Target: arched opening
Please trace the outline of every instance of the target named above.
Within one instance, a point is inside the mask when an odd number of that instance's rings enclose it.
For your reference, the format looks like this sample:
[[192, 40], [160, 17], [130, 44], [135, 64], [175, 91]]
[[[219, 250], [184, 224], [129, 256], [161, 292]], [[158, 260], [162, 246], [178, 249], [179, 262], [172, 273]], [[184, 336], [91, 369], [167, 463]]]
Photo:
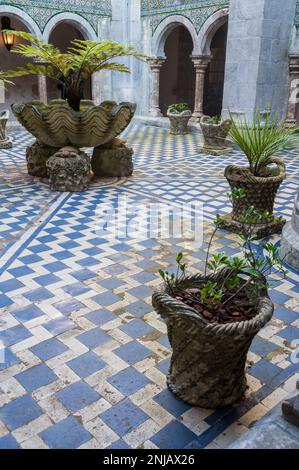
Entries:
[[216, 31], [212, 39], [210, 48], [212, 58], [207, 69], [205, 80], [204, 97], [203, 106], [204, 114], [212, 116], [217, 115], [221, 115], [222, 110], [223, 92], [224, 84], [225, 64], [227, 40], [228, 23], [226, 22]]
[[[2, 103], [0, 99], [0, 110], [9, 109], [11, 104], [16, 103], [28, 102], [39, 97], [38, 90], [38, 80], [36, 76], [28, 76], [26, 77], [14, 78], [12, 80], [15, 85], [7, 85], [4, 92], [4, 103]], [[13, 70], [19, 67], [24, 67], [30, 60], [12, 52], [7, 49], [4, 44], [2, 35], [0, 32], [0, 58], [1, 70], [5, 71], [8, 70]], [[0, 16], [10, 17], [11, 27], [17, 31], [22, 31], [31, 32], [22, 20], [14, 15], [4, 14], [0, 14]], [[21, 43], [26, 43], [26, 41], [16, 37], [14, 39], [14, 45]]]
[[[79, 29], [73, 24], [69, 22], [62, 22], [57, 24], [51, 32], [49, 39], [49, 43], [53, 44], [56, 47], [62, 52], [66, 52], [72, 40], [77, 39], [83, 40], [85, 39], [83, 35]], [[47, 78], [47, 89], [48, 101], [62, 97], [61, 96], [61, 90], [57, 86], [57, 81]], [[83, 99], [91, 99], [91, 79], [85, 85], [83, 95]]]
[[191, 35], [184, 26], [180, 25], [173, 29], [166, 40], [164, 49], [166, 60], [161, 70], [160, 79], [160, 110], [165, 117], [169, 105], [180, 102], [188, 103], [192, 111], [194, 108], [195, 86], [195, 71], [191, 56], [194, 47]]

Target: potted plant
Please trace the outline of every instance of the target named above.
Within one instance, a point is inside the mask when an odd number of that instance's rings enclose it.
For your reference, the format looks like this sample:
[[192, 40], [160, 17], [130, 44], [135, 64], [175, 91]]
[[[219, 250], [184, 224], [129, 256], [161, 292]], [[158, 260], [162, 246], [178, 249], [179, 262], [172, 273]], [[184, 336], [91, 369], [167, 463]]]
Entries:
[[[140, 59], [145, 56], [132, 48], [109, 40], [101, 41], [93, 41], [73, 40], [67, 52], [62, 54], [59, 49], [26, 32], [13, 31], [14, 35], [28, 41], [28, 43], [19, 43], [12, 51], [34, 61], [22, 67], [0, 73], [0, 80], [3, 79], [42, 74], [57, 81], [63, 92], [64, 99], [54, 100], [47, 105], [39, 101], [12, 105], [12, 110], [19, 121], [29, 132], [35, 136], [40, 147], [40, 153], [47, 155], [52, 152], [46, 147], [51, 147], [56, 151], [69, 145], [74, 148], [107, 146], [111, 142], [127, 127], [135, 113], [136, 105], [132, 103], [122, 103], [118, 104], [112, 101], [107, 101], [97, 106], [93, 102], [82, 100], [84, 83], [95, 73], [101, 70], [109, 70], [123, 72], [129, 72], [128, 67], [116, 61], [123, 56], [132, 56]], [[34, 156], [38, 153], [34, 148]]]
[[[193, 276], [186, 275], [186, 266], [181, 252], [177, 257], [177, 272], [171, 274], [166, 271], [159, 270], [164, 282], [162, 290], [153, 294], [153, 306], [166, 322], [169, 340], [173, 351], [167, 381], [168, 387], [179, 398], [192, 405], [207, 408], [218, 408], [236, 403], [242, 398], [247, 386], [245, 372], [247, 353], [254, 337], [273, 315], [273, 304], [268, 295], [268, 284], [266, 278], [273, 270], [284, 275], [283, 260], [279, 257], [278, 250], [272, 243], [265, 243], [263, 247], [263, 255], [256, 252], [254, 242], [255, 238], [252, 231], [256, 218], [261, 217], [253, 208], [249, 208], [243, 219], [243, 229], [240, 241], [243, 256], [230, 258], [224, 253], [210, 254], [212, 243], [219, 226], [219, 216], [209, 243], [204, 272]], [[234, 198], [240, 197], [235, 193]]]
[[169, 106], [167, 111], [167, 115], [170, 121], [170, 133], [176, 135], [183, 135], [188, 133], [188, 123], [191, 117], [192, 117], [192, 113], [187, 103], [176, 103]]
[[7, 122], [9, 118], [9, 112], [10, 111], [7, 110], [0, 112], [0, 149], [7, 149], [12, 147], [12, 142], [9, 138], [7, 134], [6, 128]]
[[263, 122], [259, 113], [257, 110], [251, 125], [246, 119], [238, 123], [230, 114], [232, 125], [230, 132], [230, 138], [244, 153], [249, 163], [249, 167], [230, 165], [225, 169], [225, 176], [232, 190], [241, 188], [245, 189], [242, 197], [232, 200], [233, 209], [232, 213], [221, 217], [221, 228], [238, 233], [241, 229], [241, 219], [248, 207], [252, 206], [263, 215], [255, 224], [254, 231], [258, 237], [262, 238], [281, 231], [285, 221], [281, 218], [273, 215], [274, 202], [278, 190], [286, 175], [286, 169], [283, 160], [274, 154], [294, 143], [294, 135], [298, 128], [284, 128], [284, 119], [277, 120], [277, 112], [272, 118], [268, 112]]
[[200, 125], [202, 132], [204, 141], [203, 146], [200, 151], [211, 155], [221, 155], [231, 151], [231, 149], [228, 145], [226, 140], [231, 127], [231, 122], [229, 118], [223, 122], [221, 116], [216, 115], [211, 117], [209, 116], [203, 116], [200, 121]]

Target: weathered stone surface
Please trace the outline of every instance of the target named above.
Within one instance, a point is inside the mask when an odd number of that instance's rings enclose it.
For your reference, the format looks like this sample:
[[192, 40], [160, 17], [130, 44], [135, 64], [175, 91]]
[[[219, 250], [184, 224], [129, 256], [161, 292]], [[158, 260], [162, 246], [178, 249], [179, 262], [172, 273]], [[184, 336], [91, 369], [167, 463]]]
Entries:
[[28, 103], [12, 105], [12, 111], [22, 125], [41, 142], [47, 145], [59, 148], [70, 145], [78, 148], [85, 147], [95, 147], [109, 142], [123, 131], [130, 123], [135, 113], [136, 105], [132, 103], [122, 103], [118, 104], [112, 101], [106, 101], [97, 106], [83, 102], [80, 112], [75, 112], [68, 104], [66, 100], [53, 100], [50, 104], [46, 105], [39, 101], [33, 101]]
[[202, 149], [201, 149], [204, 153], [208, 153], [212, 154], [213, 151], [217, 152], [216, 155], [223, 153], [225, 153], [229, 150], [228, 145], [226, 140], [232, 124], [229, 119], [224, 121], [219, 124], [211, 124], [207, 122], [209, 118], [208, 116], [203, 116], [200, 121], [200, 125], [202, 130], [204, 140], [204, 144]]
[[[284, 418], [291, 423], [299, 427], [299, 393], [293, 397], [286, 400], [282, 403], [282, 410]], [[297, 388], [299, 391], [299, 380], [297, 383]]]
[[168, 110], [167, 115], [170, 121], [170, 133], [176, 135], [183, 135], [189, 133], [188, 127], [188, 123], [192, 116], [192, 115], [191, 111], [187, 110], [184, 111], [180, 113], [175, 113], [170, 110]]
[[125, 146], [124, 144], [116, 145], [111, 144], [111, 146], [108, 145], [104, 146], [97, 147], [94, 149], [91, 163], [94, 174], [99, 177], [128, 177], [132, 175], [134, 169], [133, 164], [132, 157], [134, 153], [132, 149]]
[[[236, 403], [242, 398], [246, 388], [245, 368], [247, 355], [251, 342], [260, 329], [271, 319], [273, 312], [273, 304], [266, 295], [258, 300], [258, 315], [249, 321], [226, 324], [210, 323], [193, 308], [174, 298], [165, 291], [153, 294], [153, 306], [166, 322], [169, 340], [173, 351], [169, 372], [167, 378], [168, 387], [178, 397], [191, 405], [207, 408], [216, 408], [230, 405]], [[181, 288], [201, 288], [206, 281], [201, 275], [188, 278], [181, 283]]]
[[12, 147], [12, 142], [9, 138], [7, 134], [6, 128], [7, 122], [9, 118], [9, 110], [8, 112], [7, 110], [0, 113], [0, 149], [7, 149]]
[[57, 152], [58, 148], [51, 147], [40, 143], [36, 141], [35, 143], [27, 147], [26, 151], [26, 155], [28, 174], [36, 177], [47, 178], [48, 174], [47, 173], [47, 168], [46, 164], [48, 159]]
[[57, 191], [79, 192], [88, 189], [91, 177], [91, 171], [90, 158], [84, 152], [72, 147], [65, 147], [61, 149], [48, 159], [47, 164], [47, 168], [49, 179], [51, 189]]
[[294, 209], [293, 213], [292, 220], [286, 224], [283, 230], [282, 236], [281, 249], [281, 255], [290, 266], [299, 271], [299, 189], [296, 197]]

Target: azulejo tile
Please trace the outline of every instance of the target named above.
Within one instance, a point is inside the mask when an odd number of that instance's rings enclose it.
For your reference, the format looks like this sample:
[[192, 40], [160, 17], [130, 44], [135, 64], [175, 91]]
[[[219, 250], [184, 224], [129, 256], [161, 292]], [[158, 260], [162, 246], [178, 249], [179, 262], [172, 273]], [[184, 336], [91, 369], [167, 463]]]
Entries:
[[40, 364], [16, 375], [15, 377], [28, 392], [32, 392], [37, 389], [54, 381], [58, 378], [54, 372], [50, 368], [44, 364]]
[[106, 367], [108, 365], [95, 354], [91, 352], [82, 355], [66, 363], [80, 378], [85, 378], [94, 373]]
[[84, 382], [80, 381], [82, 382], [77, 382], [63, 389], [56, 393], [56, 397], [60, 400], [66, 409], [73, 413], [78, 411], [82, 409], [96, 401], [100, 399], [100, 396], [94, 389]]
[[149, 357], [152, 353], [152, 351], [147, 348], [139, 343], [138, 341], [132, 341], [130, 342], [125, 344], [114, 350], [115, 354], [117, 355], [127, 363], [131, 365], [133, 365], [137, 362], [141, 361]]
[[195, 440], [197, 436], [185, 426], [181, 423], [177, 421], [172, 421], [151, 438], [152, 442], [162, 449], [181, 449], [186, 447]]
[[47, 361], [61, 354], [62, 354], [68, 350], [68, 348], [60, 341], [57, 339], [53, 338], [48, 340], [47, 340], [40, 343], [32, 347], [31, 346], [31, 351], [40, 359], [44, 361]]
[[72, 449], [77, 448], [88, 441], [92, 438], [91, 434], [80, 424], [78, 420], [73, 417], [69, 417], [56, 424], [51, 427], [40, 433], [40, 436], [48, 446], [52, 449]]
[[118, 390], [125, 396], [130, 396], [151, 382], [142, 374], [135, 369], [131, 367], [129, 367], [112, 376], [107, 381], [112, 385]]
[[3, 406], [0, 410], [0, 418], [10, 430], [13, 430], [23, 426], [26, 424], [42, 415], [42, 411], [37, 403], [33, 399], [30, 395], [25, 395]]
[[148, 419], [147, 413], [145, 413], [128, 399], [126, 399], [113, 406], [100, 415], [101, 419], [117, 434], [121, 437], [128, 433], [134, 429]]

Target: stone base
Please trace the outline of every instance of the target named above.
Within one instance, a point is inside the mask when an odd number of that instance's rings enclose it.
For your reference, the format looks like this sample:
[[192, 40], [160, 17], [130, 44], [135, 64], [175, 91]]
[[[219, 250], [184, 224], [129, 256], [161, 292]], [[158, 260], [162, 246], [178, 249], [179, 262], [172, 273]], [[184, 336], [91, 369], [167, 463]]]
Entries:
[[289, 265], [296, 270], [299, 271], [299, 235], [296, 231], [294, 227], [292, 222], [288, 222], [283, 229], [281, 245], [281, 256], [285, 261]]
[[[284, 401], [282, 404], [282, 410], [284, 418], [289, 422], [293, 424], [298, 427], [299, 427], [299, 392], [297, 395], [289, 399]], [[297, 383], [297, 388], [299, 391], [299, 380]]]
[[46, 164], [49, 158], [57, 152], [58, 148], [48, 146], [40, 143], [36, 141], [35, 143], [27, 147], [26, 151], [26, 155], [28, 174], [35, 177], [46, 178], [48, 177], [47, 168]]
[[70, 192], [79, 192], [87, 190], [89, 186], [91, 178], [91, 168], [89, 156], [80, 150], [73, 147], [65, 147], [61, 149], [48, 159], [47, 164], [47, 169], [49, 177], [50, 188], [55, 191]]
[[132, 157], [134, 152], [131, 148], [127, 148], [124, 144], [109, 147], [104, 146], [96, 147], [93, 152], [91, 163], [94, 174], [99, 177], [128, 177], [132, 175], [134, 169], [133, 164]]
[[7, 149], [12, 148], [12, 141], [10, 139], [6, 139], [4, 140], [0, 140], [0, 149]]
[[224, 154], [231, 153], [233, 149], [230, 147], [226, 147], [222, 149], [214, 149], [206, 147], [202, 147], [198, 150], [202, 153], [215, 156], [219, 156]]
[[[256, 224], [253, 230], [253, 235], [260, 239], [281, 232], [286, 221], [281, 219], [275, 216], [273, 222], [262, 224]], [[230, 232], [236, 233], [240, 234], [242, 229], [243, 224], [232, 219], [232, 214], [227, 214], [229, 215], [220, 216], [220, 223], [219, 227]]]

